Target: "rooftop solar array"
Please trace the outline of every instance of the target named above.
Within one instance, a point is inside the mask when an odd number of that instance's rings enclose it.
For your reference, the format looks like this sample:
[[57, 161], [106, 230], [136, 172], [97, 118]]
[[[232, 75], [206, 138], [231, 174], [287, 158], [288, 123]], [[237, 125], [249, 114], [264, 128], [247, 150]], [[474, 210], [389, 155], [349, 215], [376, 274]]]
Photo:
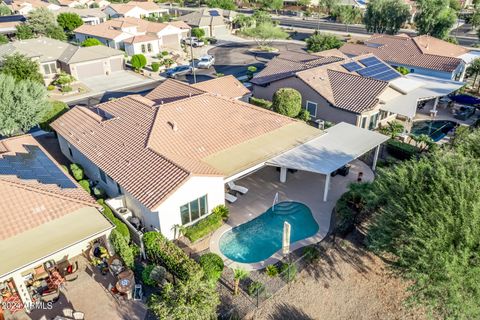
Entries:
[[28, 153], [18, 153], [14, 155], [4, 155], [0, 160], [0, 175], [12, 175], [16, 176], [20, 179], [29, 180], [36, 180], [41, 183], [46, 184], [55, 184], [62, 188], [76, 188], [76, 186], [66, 175], [39, 147], [27, 145], [24, 146]]
[[370, 57], [361, 59], [356, 62], [350, 62], [342, 65], [347, 71], [352, 72], [356, 72], [363, 77], [367, 77], [372, 78], [377, 80], [388, 81], [392, 80], [401, 76], [401, 75], [379, 59], [375, 57]]

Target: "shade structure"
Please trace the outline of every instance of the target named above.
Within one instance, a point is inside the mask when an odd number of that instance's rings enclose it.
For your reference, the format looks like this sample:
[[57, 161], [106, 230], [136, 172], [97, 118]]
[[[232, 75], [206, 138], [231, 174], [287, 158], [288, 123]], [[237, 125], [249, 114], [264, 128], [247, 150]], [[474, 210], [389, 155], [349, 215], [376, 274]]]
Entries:
[[305, 143], [267, 161], [267, 165], [277, 166], [329, 175], [329, 174], [345, 165], [388, 140], [390, 138], [382, 134], [355, 126], [342, 122], [326, 130], [326, 133]]
[[403, 95], [385, 102], [380, 107], [382, 110], [391, 112], [411, 118], [415, 117], [418, 101], [436, 98], [445, 96], [461, 88], [465, 84], [462, 82], [442, 79], [419, 75], [417, 74], [409, 74], [404, 77], [418, 84], [418, 85], [403, 89], [406, 89]]

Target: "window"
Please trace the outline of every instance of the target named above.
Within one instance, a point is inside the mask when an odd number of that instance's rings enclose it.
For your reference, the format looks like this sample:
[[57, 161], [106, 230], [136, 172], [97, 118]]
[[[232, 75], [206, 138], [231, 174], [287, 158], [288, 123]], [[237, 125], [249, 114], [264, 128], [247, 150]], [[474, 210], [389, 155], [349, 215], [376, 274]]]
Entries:
[[377, 113], [373, 115], [370, 118], [369, 128], [370, 130], [376, 128], [378, 119], [378, 115], [380, 114]]
[[207, 199], [207, 195], [206, 195], [181, 206], [180, 210], [182, 225], [188, 224], [194, 221], [207, 214], [208, 212]]
[[105, 183], [107, 183], [106, 176], [105, 172], [101, 169], [99, 168], [100, 179]]
[[53, 74], [57, 72], [56, 63], [54, 62], [50, 63], [42, 64], [44, 72], [46, 75]]
[[149, 43], [148, 42], [147, 47], [148, 52], [152, 52], [152, 45], [153, 44]]
[[366, 128], [366, 123], [367, 117], [362, 117], [361, 124], [360, 128], [361, 127], [362, 128]]
[[143, 45], [142, 43], [141, 48], [142, 53], [145, 53], [146, 52], [146, 48], [144, 43]]
[[73, 153], [71, 148], [70, 147], [69, 145], [68, 148], [68, 149], [70, 157], [74, 158], [73, 157]]
[[381, 110], [379, 114], [380, 114], [380, 120], [382, 120], [388, 117], [389, 113], [389, 112]]
[[305, 107], [308, 112], [309, 112], [311, 117], [316, 117], [317, 111], [317, 103], [311, 102], [312, 101], [307, 101], [306, 103], [306, 107]]

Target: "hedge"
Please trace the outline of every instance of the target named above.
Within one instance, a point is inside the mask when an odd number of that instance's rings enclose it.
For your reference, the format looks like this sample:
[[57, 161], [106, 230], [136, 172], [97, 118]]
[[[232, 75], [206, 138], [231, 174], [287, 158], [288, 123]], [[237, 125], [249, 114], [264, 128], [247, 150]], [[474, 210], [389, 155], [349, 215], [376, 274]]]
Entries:
[[202, 268], [204, 272], [205, 279], [215, 284], [220, 278], [224, 268], [224, 263], [221, 257], [214, 253], [206, 253], [199, 258], [199, 263]]
[[251, 97], [249, 101], [252, 104], [266, 109], [271, 110], [272, 108], [272, 102], [264, 99], [253, 97]]
[[100, 199], [96, 201], [103, 207], [103, 213], [115, 226], [117, 231], [122, 235], [123, 235], [127, 242], [128, 244], [130, 241], [130, 233], [128, 228], [126, 224], [118, 218], [114, 216], [113, 212], [103, 199]]
[[218, 206], [213, 209], [211, 214], [205, 218], [204, 218], [195, 224], [186, 228], [184, 235], [192, 242], [194, 242], [200, 239], [219, 228], [223, 224], [223, 220], [226, 220], [228, 217], [228, 208], [224, 206]]
[[185, 281], [191, 279], [201, 279], [204, 274], [199, 264], [196, 263], [193, 259], [189, 258], [185, 252], [158, 232], [146, 232], [143, 237], [144, 246], [146, 254], [149, 260], [155, 263], [164, 265], [169, 272], [179, 277], [180, 279]]
[[134, 266], [134, 252], [133, 248], [129, 245], [129, 241], [120, 233], [118, 229], [113, 229], [110, 235], [110, 241], [116, 252], [128, 267], [131, 268]]
[[335, 232], [342, 236], [347, 234], [353, 230], [355, 225], [354, 224], [355, 220], [354, 216], [355, 214], [348, 204], [349, 192], [343, 194], [337, 202], [335, 208]]
[[402, 142], [398, 140], [392, 139], [390, 139], [387, 143], [386, 145], [388, 153], [394, 157], [401, 160], [407, 160], [412, 158], [420, 153], [420, 149], [417, 147], [407, 143]]

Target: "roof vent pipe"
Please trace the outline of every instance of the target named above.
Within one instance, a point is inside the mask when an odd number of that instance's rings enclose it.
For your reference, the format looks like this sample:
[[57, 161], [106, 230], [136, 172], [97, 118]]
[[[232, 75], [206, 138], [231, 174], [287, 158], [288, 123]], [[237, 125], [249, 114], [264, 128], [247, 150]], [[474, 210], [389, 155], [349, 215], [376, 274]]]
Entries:
[[177, 132], [178, 131], [178, 127], [175, 121], [169, 121], [168, 123], [171, 127], [174, 132]]

